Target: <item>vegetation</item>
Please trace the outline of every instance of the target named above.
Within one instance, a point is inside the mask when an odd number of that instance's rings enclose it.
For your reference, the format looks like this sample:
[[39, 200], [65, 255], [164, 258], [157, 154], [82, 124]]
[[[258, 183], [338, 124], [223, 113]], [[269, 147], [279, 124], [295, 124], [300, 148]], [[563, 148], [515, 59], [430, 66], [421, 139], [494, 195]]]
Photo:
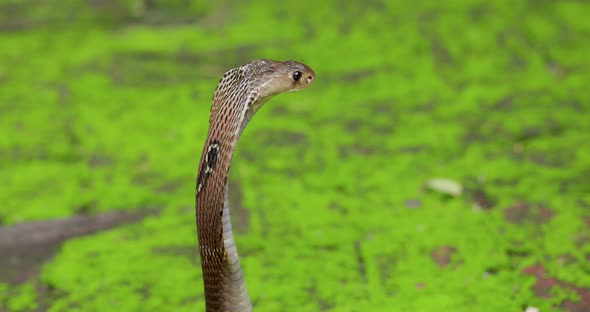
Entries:
[[[33, 1], [0, 0], [0, 221], [3, 225], [119, 210], [133, 212], [156, 209], [161, 212], [138, 223], [67, 241], [39, 273], [23, 283], [0, 282], [0, 311], [179, 311], [205, 311], [194, 220], [194, 192], [197, 163], [207, 130], [210, 100], [223, 71], [257, 58], [302, 60], [316, 71], [316, 82], [306, 91], [276, 97], [261, 109], [241, 138], [230, 173], [231, 207], [247, 283], [257, 311], [522, 311], [530, 305], [545, 311], [580, 311], [590, 303], [590, 74], [590, 34], [589, 5], [582, 1], [306, 1], [278, 5], [272, 1], [239, 2], [179, 1]], [[459, 182], [463, 193], [454, 197], [424, 186], [433, 177]]]

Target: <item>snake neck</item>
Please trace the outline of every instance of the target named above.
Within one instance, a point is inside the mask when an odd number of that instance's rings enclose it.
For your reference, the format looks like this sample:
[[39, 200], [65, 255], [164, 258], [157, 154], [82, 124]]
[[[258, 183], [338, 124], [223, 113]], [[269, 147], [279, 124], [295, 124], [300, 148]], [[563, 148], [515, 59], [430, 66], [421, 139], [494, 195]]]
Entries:
[[228, 190], [227, 179], [234, 150], [241, 134], [253, 113], [248, 102], [240, 105], [233, 104], [231, 109], [227, 107], [219, 107], [217, 113], [211, 116], [208, 136], [201, 157], [197, 182], [196, 209], [197, 228], [202, 270], [204, 279], [206, 306], [208, 312], [235, 311], [251, 311], [251, 304], [242, 272], [232, 229], [228, 199]]

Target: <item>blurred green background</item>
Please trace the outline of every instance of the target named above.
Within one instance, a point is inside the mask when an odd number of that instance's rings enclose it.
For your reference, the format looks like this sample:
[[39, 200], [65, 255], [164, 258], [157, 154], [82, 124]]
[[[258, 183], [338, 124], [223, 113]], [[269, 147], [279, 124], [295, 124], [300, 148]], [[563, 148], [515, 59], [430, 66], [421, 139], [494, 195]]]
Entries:
[[[531, 306], [543, 311], [590, 311], [590, 21], [587, 1], [281, 1], [45, 0], [0, 0], [0, 223], [5, 229], [26, 222], [117, 211], [136, 213], [157, 210], [139, 222], [67, 240], [37, 271], [21, 281], [0, 280], [0, 311], [205, 311], [194, 221], [195, 173], [206, 132], [212, 93], [224, 71], [258, 58], [301, 60], [316, 71], [316, 82], [307, 90], [274, 98], [261, 109], [241, 138], [230, 173], [230, 203], [247, 283], [256, 311], [522, 311]], [[450, 179], [440, 188], [425, 188], [431, 178]], [[463, 193], [448, 194], [454, 182]], [[9, 251], [0, 249], [0, 257], [10, 257]]]

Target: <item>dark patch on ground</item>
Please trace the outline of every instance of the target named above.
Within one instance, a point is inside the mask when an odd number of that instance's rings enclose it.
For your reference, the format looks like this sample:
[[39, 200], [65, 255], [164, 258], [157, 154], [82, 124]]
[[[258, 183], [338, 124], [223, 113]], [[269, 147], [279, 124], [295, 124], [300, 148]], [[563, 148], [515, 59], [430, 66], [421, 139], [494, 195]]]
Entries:
[[530, 103], [536, 103], [538, 98], [555, 98], [553, 94], [543, 90], [538, 91], [516, 92], [507, 95], [493, 103], [481, 105], [480, 109], [483, 117], [471, 116], [460, 117], [465, 130], [463, 138], [464, 145], [497, 143], [500, 139], [514, 146], [512, 156], [515, 160], [527, 161], [551, 167], [562, 167], [570, 163], [575, 159], [569, 154], [570, 150], [557, 149], [545, 150], [530, 150], [524, 149], [525, 143], [544, 138], [559, 138], [569, 129], [567, 125], [548, 115], [541, 119], [535, 124], [516, 128], [512, 128], [506, 125], [503, 120], [496, 117], [506, 113], [512, 113], [526, 117], [522, 112], [529, 107]]
[[522, 245], [525, 245], [521, 242], [512, 242], [512, 246], [508, 247], [506, 250], [506, 255], [511, 258], [513, 259], [517, 259], [517, 261], [524, 259], [530, 256], [531, 255], [531, 251], [526, 249], [527, 248]]
[[493, 185], [497, 186], [506, 187], [513, 187], [517, 185], [519, 181], [516, 179], [496, 179], [492, 181]]
[[[31, 309], [23, 310], [18, 311], [39, 312], [43, 312], [47, 311], [50, 307], [52, 302], [58, 298], [61, 298], [67, 296], [67, 292], [57, 289], [49, 284], [44, 283], [40, 281], [36, 281], [34, 285], [36, 296], [36, 307]], [[9, 288], [5, 296], [9, 297], [18, 295], [17, 292], [18, 292], [17, 288]], [[9, 310], [6, 303], [3, 304], [0, 300], [0, 312], [9, 312], [15, 310]]]
[[484, 277], [491, 275], [495, 275], [499, 273], [501, 271], [511, 271], [512, 268], [511, 267], [498, 265], [499, 266], [490, 266], [485, 269], [484, 273]]
[[137, 221], [154, 212], [155, 211], [144, 211], [140, 213], [112, 212], [99, 215], [80, 215], [65, 219], [29, 222], [7, 227], [0, 227], [0, 282], [5, 282], [18, 284], [26, 281], [35, 276], [43, 263], [51, 259], [53, 255], [59, 248], [64, 241], [80, 236], [87, 235]]
[[338, 148], [339, 154], [339, 158], [344, 160], [350, 158], [350, 157], [359, 155], [362, 156], [369, 156], [374, 155], [377, 153], [377, 149], [372, 147], [367, 146], [349, 145], [343, 145]]
[[431, 150], [430, 146], [424, 145], [410, 145], [412, 146], [408, 146], [402, 147], [400, 148], [395, 151], [396, 153], [407, 154], [415, 154], [425, 152], [429, 150]]
[[464, 145], [469, 146], [472, 144], [480, 144], [485, 143], [492, 142], [499, 137], [504, 137], [505, 133], [499, 124], [493, 123], [491, 121], [485, 122], [485, 125], [483, 120], [472, 119], [467, 117], [462, 120], [462, 122], [464, 125], [465, 133], [463, 139]]
[[95, 210], [98, 205], [98, 201], [99, 200], [95, 199], [87, 202], [74, 209], [75, 213], [79, 214], [80, 215], [85, 215], [90, 214]]
[[307, 288], [307, 292], [310, 298], [314, 301], [318, 303], [319, 311], [325, 311], [334, 308], [335, 305], [323, 299], [318, 295], [317, 288], [315, 285], [310, 286], [312, 287]]
[[272, 116], [281, 117], [286, 117], [290, 119], [293, 118], [298, 119], [305, 120], [312, 116], [312, 112], [310, 111], [299, 111], [289, 110], [287, 106], [281, 105], [275, 105], [277, 106], [272, 106], [272, 109], [270, 113]]
[[343, 127], [345, 131], [351, 135], [358, 135], [358, 132], [362, 130], [366, 130], [371, 133], [371, 136], [378, 137], [386, 136], [391, 135], [394, 130], [394, 126], [395, 122], [392, 117], [391, 123], [386, 125], [368, 124], [365, 121], [356, 119], [343, 121], [340, 123]]
[[431, 254], [432, 259], [435, 261], [440, 268], [444, 268], [448, 266], [451, 262], [452, 258], [452, 255], [457, 252], [457, 248], [450, 246], [441, 246], [439, 247], [434, 249]]
[[[565, 192], [585, 194], [590, 193], [590, 168], [585, 168], [566, 179], [559, 181], [559, 188], [560, 192], [565, 193]], [[586, 210], [590, 212], [590, 204], [585, 204], [581, 201], [580, 201], [582, 208], [588, 209]]]
[[168, 246], [154, 247], [152, 250], [153, 253], [160, 255], [168, 255], [176, 257], [180, 256], [190, 259], [191, 263], [197, 267], [200, 266], [198, 246], [196, 245], [189, 245], [185, 246], [183, 245], [181, 246]]
[[393, 102], [393, 100], [383, 100], [385, 101], [380, 101], [368, 103], [367, 107], [373, 114], [378, 115], [382, 115], [389, 116], [393, 119], [394, 118], [398, 119], [397, 118], [399, 114], [397, 116], [394, 108], [395, 106]]
[[101, 10], [112, 16], [117, 16], [121, 22], [136, 22], [152, 26], [160, 26], [181, 25], [194, 23], [203, 18], [208, 11], [209, 7], [200, 7], [196, 9], [185, 3], [179, 2], [147, 0], [134, 2], [134, 6], [117, 1], [105, 0], [90, 0], [89, 2], [93, 5], [95, 9]]
[[[413, 152], [415, 147], [402, 148], [395, 151], [388, 150], [387, 148], [375, 140], [367, 140], [366, 137], [377, 137], [391, 135], [393, 128], [392, 126], [384, 126], [372, 125], [369, 127], [365, 124], [358, 123], [354, 121], [342, 124], [345, 126], [345, 131], [356, 137], [355, 142], [339, 146], [338, 149], [339, 159], [345, 160], [351, 157], [358, 156], [365, 156], [384, 155], [396, 152], [402, 153]], [[358, 135], [362, 132], [367, 134], [365, 135]]]
[[532, 91], [515, 91], [507, 95], [491, 105], [488, 109], [489, 111], [510, 112], [515, 111], [516, 107], [515, 103], [526, 102], [532, 99], [540, 97], [546, 94], [541, 90], [534, 90]]
[[586, 245], [590, 245], [590, 232], [586, 231], [582, 231], [581, 233], [576, 234], [576, 237], [575, 235], [574, 240], [576, 247], [581, 248]]
[[439, 65], [443, 64], [444, 65], [456, 66], [456, 62], [452, 55], [442, 41], [435, 36], [429, 36], [431, 43], [432, 54]]
[[87, 64], [75, 70], [72, 74], [79, 74], [79, 72], [94, 71], [105, 73], [109, 76], [115, 85], [122, 86], [148, 86], [161, 87], [162, 85], [186, 83], [188, 81], [197, 81], [201, 79], [208, 79], [216, 82], [223, 73], [229, 68], [236, 67], [255, 59], [256, 45], [243, 45], [228, 49], [221, 49], [202, 52], [182, 49], [172, 53], [145, 51], [115, 53], [107, 60], [97, 60]]
[[172, 193], [179, 189], [183, 187], [185, 181], [181, 180], [176, 180], [172, 181], [166, 182], [157, 187], [155, 190], [158, 193]]
[[436, 30], [438, 21], [441, 14], [437, 12], [427, 11], [420, 15], [419, 32], [423, 38], [424, 38], [429, 42], [430, 48], [430, 56], [433, 58], [438, 74], [450, 83], [456, 79], [450, 73], [459, 69], [458, 63], [455, 56], [451, 52], [445, 43], [440, 37]]
[[48, 310], [51, 305], [52, 301], [53, 301], [61, 297], [67, 296], [67, 293], [64, 291], [56, 288], [49, 284], [38, 282], [37, 281], [36, 285], [37, 303], [37, 309], [33, 312], [44, 312]]
[[468, 177], [464, 183], [464, 192], [468, 201], [472, 204], [475, 209], [487, 210], [491, 210], [495, 207], [497, 203], [497, 199], [493, 196], [487, 191], [486, 192], [485, 184], [480, 181], [477, 177]]
[[466, 190], [468, 194], [470, 194], [474, 206], [480, 209], [486, 210], [490, 210], [491, 209], [496, 205], [497, 201], [497, 200], [490, 195], [482, 188], [479, 189], [470, 190]]
[[362, 244], [360, 240], [356, 240], [354, 244], [354, 248], [355, 254], [357, 260], [358, 270], [361, 280], [365, 285], [367, 282], [366, 264], [364, 258], [362, 254]]
[[532, 126], [526, 127], [522, 129], [514, 135], [514, 140], [520, 142], [525, 141], [529, 141], [538, 138], [542, 136], [560, 136], [566, 129], [563, 125], [553, 120], [546, 120], [542, 125], [536, 126]]
[[590, 289], [579, 287], [550, 276], [543, 265], [539, 263], [535, 263], [537, 264], [524, 268], [522, 272], [523, 274], [535, 276], [536, 280], [535, 284], [532, 287], [533, 292], [539, 297], [548, 299], [552, 297], [551, 291], [555, 286], [575, 292], [579, 296], [579, 300], [575, 301], [568, 299], [564, 301], [560, 304], [560, 308], [572, 312], [587, 312], [590, 305]]
[[190, 24], [207, 21], [206, 15], [213, 9], [211, 4], [203, 2], [198, 6], [192, 5], [188, 6], [182, 1], [155, 1], [151, 0], [137, 1], [91, 0], [64, 1], [53, 3], [45, 1], [30, 0], [26, 1], [15, 1], [0, 4], [0, 31], [22, 31], [43, 26], [61, 26], [70, 23], [95, 23], [112, 26], [122, 26], [130, 24], [142, 24], [152, 26], [165, 26]]
[[[132, 176], [131, 180], [133, 184], [141, 186], [152, 186], [158, 183], [163, 180], [161, 175], [154, 172], [148, 170], [149, 165], [146, 164], [144, 167], [140, 165], [136, 167], [136, 173]], [[154, 188], [159, 188], [158, 186]]]
[[346, 132], [350, 133], [351, 134], [355, 134], [363, 127], [367, 125], [365, 121], [358, 119], [354, 119], [352, 120], [342, 121], [341, 123]]
[[339, 203], [335, 201], [333, 201], [328, 205], [328, 209], [335, 211], [344, 216], [348, 214], [348, 212], [346, 208], [345, 208]]
[[23, 3], [18, 3], [14, 2], [10, 3], [2, 3], [0, 6], [0, 32], [11, 31], [21, 31], [26, 29], [35, 27], [43, 24], [46, 22], [37, 20], [37, 21], [26, 18], [26, 11], [27, 3], [23, 1]]
[[422, 206], [422, 201], [419, 199], [409, 199], [404, 202], [405, 203], [405, 207], [410, 209], [414, 209], [419, 208]]
[[307, 134], [293, 131], [285, 130], [268, 130], [266, 131], [258, 131], [256, 134], [257, 139], [262, 146], [270, 146], [279, 148], [284, 147], [296, 146], [304, 148], [308, 145], [309, 139]]
[[[307, 134], [294, 131], [284, 130], [258, 130], [253, 136], [253, 140], [257, 141], [255, 145], [261, 147], [256, 150], [244, 150], [240, 151], [240, 155], [248, 162], [257, 164], [257, 166], [266, 167], [260, 155], [261, 153], [272, 154], [272, 150], [287, 149], [295, 149], [294, 153], [297, 155], [305, 155], [310, 147], [309, 142], [309, 138]], [[298, 168], [291, 166], [276, 169], [274, 170], [288, 176], [296, 176], [298, 172]]]
[[263, 210], [258, 210], [259, 214], [259, 218], [261, 226], [261, 235], [263, 238], [267, 238], [269, 234], [270, 223], [267, 216]]
[[577, 261], [575, 257], [570, 254], [563, 254], [558, 257], [557, 260], [558, 263], [563, 266], [569, 266], [567, 265], [575, 264]]
[[558, 168], [566, 166], [576, 161], [575, 151], [558, 149], [551, 149], [553, 150], [537, 151], [533, 151], [529, 153], [524, 153], [530, 161], [539, 165], [548, 167], [553, 168]]
[[347, 73], [344, 73], [339, 76], [340, 80], [347, 82], [357, 82], [363, 79], [369, 78], [370, 77], [376, 74], [377, 71], [373, 69], [363, 69], [365, 70], [360, 70]]
[[509, 207], [504, 210], [504, 218], [507, 222], [515, 224], [522, 224], [528, 222], [532, 222], [536, 224], [542, 224], [547, 222], [554, 217], [554, 212], [550, 209], [542, 205], [535, 204], [521, 203], [517, 203]]
[[536, 277], [536, 281], [532, 288], [532, 289], [537, 296], [544, 298], [550, 298], [550, 293], [552, 288], [557, 284], [557, 279], [547, 276], [544, 267], [540, 264], [536, 264], [525, 268], [522, 272], [523, 274], [532, 275]]
[[382, 72], [390, 73], [396, 70], [395, 68], [389, 65], [385, 65], [381, 68], [376, 69], [374, 68], [369, 68], [361, 69], [329, 75], [322, 76], [322, 83], [325, 84], [337, 83], [340, 84], [350, 84], [357, 83], [362, 80], [368, 79]]
[[110, 166], [114, 164], [114, 159], [110, 156], [100, 154], [96, 153], [94, 153], [88, 157], [87, 162], [88, 167], [92, 169], [97, 168]]
[[481, 4], [477, 4], [470, 8], [468, 11], [469, 16], [473, 22], [477, 22], [485, 18], [494, 12], [490, 9], [488, 4], [487, 3], [483, 3]]
[[527, 57], [522, 54], [524, 53], [514, 46], [516, 42], [518, 46], [521, 45], [527, 41], [525, 36], [522, 32], [512, 29], [500, 32], [496, 38], [497, 45], [504, 49], [511, 52], [508, 53], [509, 57], [508, 64], [509, 62], [509, 67], [513, 70], [524, 70], [528, 65]]
[[250, 211], [243, 206], [243, 192], [240, 183], [236, 181], [230, 180], [228, 183], [228, 193], [228, 199], [232, 223], [233, 227], [237, 233], [246, 233], [248, 230], [250, 222]]
[[195, 295], [197, 296], [192, 296], [182, 300], [181, 303], [182, 306], [186, 306], [193, 307], [204, 302], [205, 300], [205, 296], [203, 295]]
[[375, 261], [380, 274], [382, 284], [388, 294], [388, 295], [394, 296], [396, 289], [392, 289], [391, 285], [386, 285], [385, 282], [391, 280], [393, 276], [393, 270], [398, 260], [394, 255], [388, 254], [375, 255]]

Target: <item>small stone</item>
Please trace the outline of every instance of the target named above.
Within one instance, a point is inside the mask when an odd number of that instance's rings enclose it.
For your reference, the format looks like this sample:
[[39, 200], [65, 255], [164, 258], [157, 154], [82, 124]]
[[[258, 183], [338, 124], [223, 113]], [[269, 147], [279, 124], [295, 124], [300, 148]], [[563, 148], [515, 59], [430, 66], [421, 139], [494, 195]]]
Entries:
[[526, 312], [539, 312], [540, 310], [538, 308], [534, 307], [527, 307], [525, 311]]
[[426, 187], [434, 191], [445, 194], [455, 197], [460, 196], [463, 192], [463, 186], [457, 181], [445, 178], [434, 178], [426, 181]]
[[421, 201], [417, 199], [409, 199], [405, 201], [405, 204], [406, 208], [412, 209], [419, 208], [421, 205]]

